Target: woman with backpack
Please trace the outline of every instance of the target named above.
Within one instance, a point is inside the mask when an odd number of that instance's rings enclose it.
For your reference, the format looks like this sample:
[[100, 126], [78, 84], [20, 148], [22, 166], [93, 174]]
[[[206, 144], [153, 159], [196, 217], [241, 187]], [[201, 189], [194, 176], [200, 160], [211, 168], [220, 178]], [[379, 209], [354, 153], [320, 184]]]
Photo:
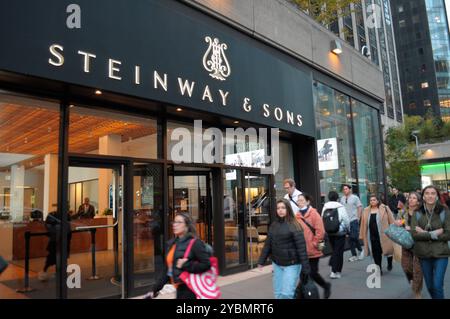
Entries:
[[324, 206], [322, 210], [322, 217], [324, 225], [332, 250], [332, 255], [329, 260], [329, 264], [331, 267], [330, 279], [340, 279], [343, 266], [345, 242], [346, 242], [346, 236], [349, 232], [350, 228], [350, 221], [346, 209], [342, 204], [338, 202], [339, 198], [338, 192], [330, 191], [328, 195], [329, 200]]
[[328, 299], [331, 294], [331, 284], [323, 279], [319, 272], [319, 260], [323, 255], [325, 231], [322, 219], [316, 209], [311, 206], [312, 199], [309, 194], [304, 193], [300, 195], [299, 194], [297, 202], [299, 209], [298, 213], [296, 215], [297, 219], [302, 227], [303, 228], [307, 249], [311, 271], [311, 277], [318, 285], [324, 289], [324, 299]]
[[[415, 295], [415, 299], [421, 299], [421, 293], [423, 285], [423, 275], [420, 264], [419, 258], [414, 254], [413, 249], [407, 249], [404, 247], [402, 247], [402, 251], [401, 264], [407, 278], [408, 282], [412, 284], [411, 287]], [[410, 192], [408, 199], [408, 204], [406, 210], [398, 214], [399, 219], [395, 221], [395, 224], [400, 227], [404, 227], [406, 230], [411, 232], [411, 222], [413, 215], [420, 210], [422, 204], [421, 199], [421, 194], [414, 192]]]
[[383, 274], [382, 267], [382, 256], [387, 256], [388, 264], [387, 270], [392, 271], [392, 265], [394, 249], [392, 241], [385, 235], [385, 230], [389, 228], [389, 225], [394, 223], [394, 219], [393, 214], [388, 206], [382, 204], [376, 195], [372, 194], [369, 198], [370, 205], [364, 209], [361, 219], [360, 232], [360, 239], [362, 239], [364, 243], [364, 249], [366, 256], [371, 255], [375, 263], [380, 267], [381, 275]]
[[415, 242], [414, 247], [414, 254], [419, 258], [426, 285], [432, 299], [444, 299], [444, 279], [450, 253], [449, 241], [450, 239], [450, 218], [448, 208], [444, 206], [440, 203], [440, 194], [438, 189], [431, 185], [424, 188], [422, 193], [423, 204], [421, 210], [412, 215], [411, 225], [412, 235]]
[[300, 275], [305, 276], [309, 276], [310, 272], [310, 267], [308, 259], [307, 250], [302, 228], [296, 219], [289, 201], [286, 199], [277, 200], [277, 218], [270, 226], [267, 238], [257, 265], [260, 269], [270, 255], [272, 260], [273, 270], [273, 279], [274, 295], [276, 299], [294, 299], [297, 285]]
[[[168, 242], [166, 252], [166, 263], [164, 263], [164, 270], [161, 276], [157, 282], [150, 297], [152, 298], [156, 297], [165, 284], [169, 282], [173, 284], [177, 290], [176, 299], [196, 299], [196, 295], [189, 288], [179, 277], [182, 272], [186, 271], [190, 273], [202, 273], [208, 270], [211, 266], [209, 257], [210, 253], [204, 243], [197, 238], [195, 225], [190, 215], [183, 213], [177, 213], [172, 224], [173, 232], [176, 237]], [[191, 248], [187, 258], [184, 258], [185, 252], [191, 245]], [[196, 240], [191, 244], [192, 239]]]

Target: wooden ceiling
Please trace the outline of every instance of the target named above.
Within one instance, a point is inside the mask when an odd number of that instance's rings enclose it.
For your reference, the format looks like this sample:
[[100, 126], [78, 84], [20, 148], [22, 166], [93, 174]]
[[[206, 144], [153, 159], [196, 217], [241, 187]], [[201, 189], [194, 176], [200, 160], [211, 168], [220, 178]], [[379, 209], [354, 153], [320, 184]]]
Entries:
[[[22, 162], [27, 168], [43, 164], [44, 154], [58, 154], [59, 124], [59, 111], [44, 108], [32, 107], [14, 104], [0, 104], [0, 153], [11, 153], [36, 155], [31, 159]], [[98, 149], [99, 138], [109, 134], [122, 135], [122, 142], [157, 133], [156, 127], [149, 122], [130, 119], [130, 117], [123, 117], [109, 118], [103, 115], [95, 115], [95, 111], [90, 111], [90, 114], [80, 114], [75, 108], [70, 117], [69, 136], [69, 152], [76, 153], [88, 153]]]

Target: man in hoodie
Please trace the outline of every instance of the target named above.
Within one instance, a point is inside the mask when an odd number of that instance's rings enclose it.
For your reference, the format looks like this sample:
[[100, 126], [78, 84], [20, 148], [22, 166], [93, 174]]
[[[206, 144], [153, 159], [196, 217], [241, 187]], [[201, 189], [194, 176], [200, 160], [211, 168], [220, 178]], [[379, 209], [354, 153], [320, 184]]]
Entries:
[[293, 211], [295, 216], [298, 213], [299, 209], [298, 205], [297, 207], [298, 196], [302, 194], [302, 192], [297, 189], [296, 188], [296, 184], [294, 180], [290, 178], [288, 178], [283, 181], [283, 185], [285, 190], [287, 193], [284, 197], [286, 199], [290, 202]]
[[324, 215], [324, 213], [330, 213], [332, 214], [337, 211], [339, 223], [339, 227], [337, 232], [333, 233], [327, 233], [333, 252], [331, 257], [329, 261], [329, 265], [331, 266], [331, 271], [330, 278], [335, 279], [341, 278], [341, 274], [343, 266], [344, 254], [346, 235], [349, 231], [350, 227], [350, 221], [347, 212], [345, 208], [342, 204], [338, 202], [339, 198], [338, 193], [334, 191], [330, 191], [328, 195], [329, 200], [324, 206], [322, 210], [322, 218]]

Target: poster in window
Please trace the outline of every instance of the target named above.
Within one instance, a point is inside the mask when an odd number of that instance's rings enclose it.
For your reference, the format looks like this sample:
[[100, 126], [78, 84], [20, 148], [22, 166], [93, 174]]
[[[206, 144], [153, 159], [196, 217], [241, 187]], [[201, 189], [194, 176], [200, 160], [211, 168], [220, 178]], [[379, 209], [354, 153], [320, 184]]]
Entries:
[[322, 139], [317, 141], [318, 158], [319, 164], [319, 171], [335, 170], [339, 168], [338, 154], [337, 143], [337, 138], [329, 138], [327, 139]]
[[152, 208], [154, 204], [154, 187], [153, 176], [147, 176], [141, 179], [142, 183], [141, 185], [142, 191], [141, 202], [141, 206], [150, 206], [150, 208]]

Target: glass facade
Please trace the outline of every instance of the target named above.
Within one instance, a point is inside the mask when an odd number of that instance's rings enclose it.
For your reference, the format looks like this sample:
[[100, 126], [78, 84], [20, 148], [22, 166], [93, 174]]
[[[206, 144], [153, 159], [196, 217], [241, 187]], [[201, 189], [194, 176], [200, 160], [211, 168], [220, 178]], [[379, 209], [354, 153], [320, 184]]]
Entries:
[[340, 191], [341, 184], [348, 183], [356, 186], [356, 162], [351, 122], [350, 98], [347, 96], [323, 84], [316, 82], [314, 88], [317, 140], [336, 139], [337, 168], [331, 169], [326, 168], [319, 172], [320, 180], [321, 200], [323, 203], [330, 190]]
[[356, 100], [352, 100], [353, 123], [355, 132], [355, 142], [357, 163], [358, 179], [358, 186], [360, 198], [363, 203], [368, 203], [368, 196], [371, 194], [376, 194], [382, 197], [385, 191], [384, 187], [383, 174], [382, 168], [377, 164], [382, 162], [382, 148], [380, 132], [380, 125], [377, 110], [363, 103]]
[[[382, 162], [382, 139], [380, 133], [379, 119], [377, 110], [321, 83], [315, 82], [314, 93], [318, 147], [319, 154], [321, 150], [321, 141], [326, 141], [332, 145], [331, 157], [323, 158], [319, 155], [320, 187], [322, 202], [326, 200], [327, 193], [332, 190], [340, 192], [341, 184], [346, 183], [353, 185], [354, 192], [359, 194], [363, 205], [368, 205], [368, 196], [371, 192], [382, 196], [384, 192], [383, 168], [378, 164]], [[332, 141], [336, 140], [335, 150]], [[334, 151], [337, 156], [333, 158]]]
[[[13, 95], [0, 94], [0, 255], [9, 263], [9, 267], [0, 277], [0, 299], [9, 296], [14, 296], [16, 290], [26, 292], [30, 287], [40, 291], [40, 298], [56, 298], [56, 284], [54, 279], [58, 270], [56, 266], [57, 251], [56, 244], [56, 239], [60, 234], [59, 229], [45, 222], [50, 216], [56, 216], [57, 204], [58, 177], [59, 121], [59, 104], [51, 102], [20, 97]], [[24, 269], [27, 263], [29, 268], [27, 285], [24, 275]], [[32, 233], [39, 234], [29, 238]]]
[[450, 50], [449, 45], [450, 47], [449, 29], [444, 0], [425, 0], [427, 13], [429, 29], [431, 37], [431, 41], [435, 66], [440, 110], [442, 119], [446, 121], [450, 121]]
[[440, 162], [436, 163], [426, 163], [421, 165], [422, 183], [422, 188], [423, 188], [429, 185], [433, 185], [437, 186], [442, 193], [450, 194], [450, 162]]

